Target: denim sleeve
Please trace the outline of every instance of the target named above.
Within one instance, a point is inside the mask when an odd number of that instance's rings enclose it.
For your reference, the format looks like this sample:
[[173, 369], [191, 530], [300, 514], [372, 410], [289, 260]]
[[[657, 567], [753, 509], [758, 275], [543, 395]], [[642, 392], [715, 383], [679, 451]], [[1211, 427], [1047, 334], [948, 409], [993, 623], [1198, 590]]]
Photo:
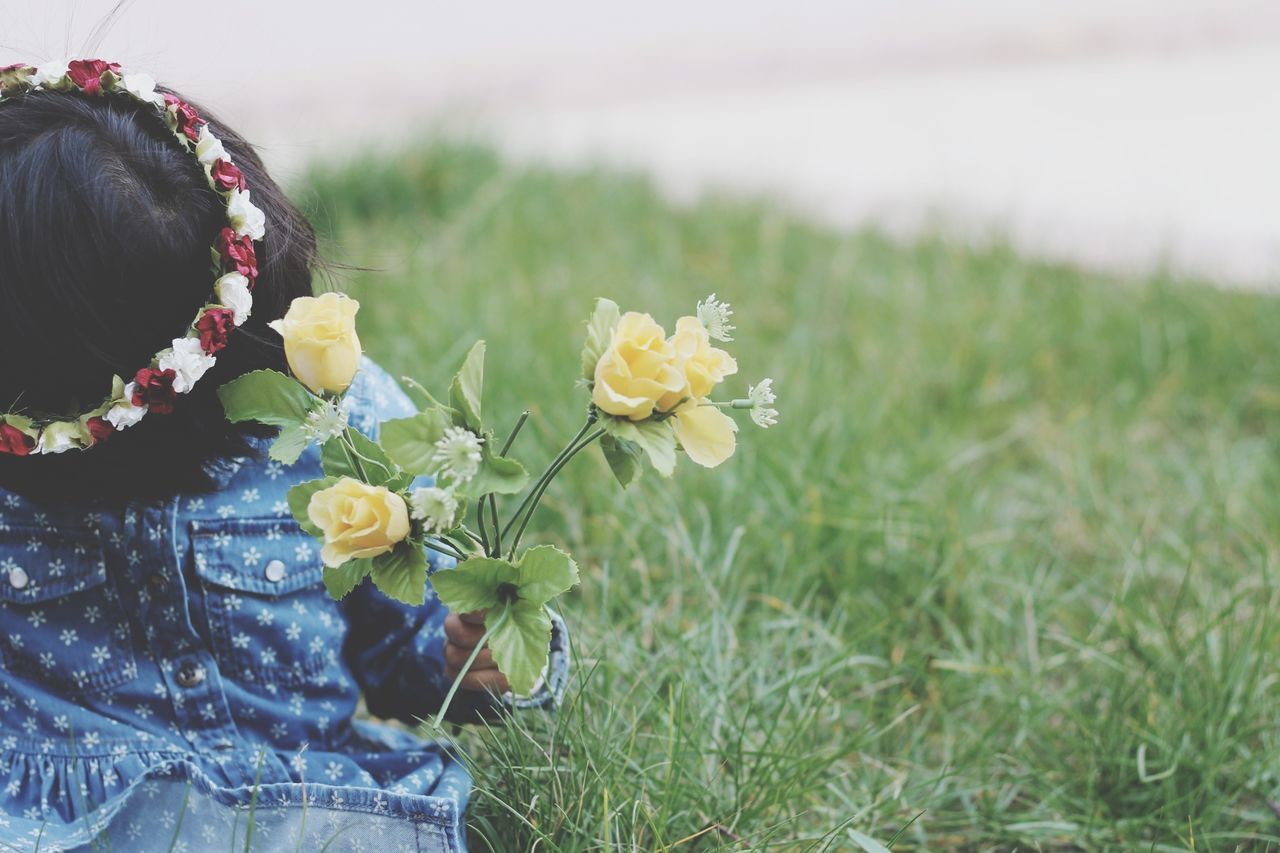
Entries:
[[[411, 723], [438, 711], [450, 686], [444, 658], [444, 621], [449, 611], [428, 588], [424, 605], [407, 605], [382, 595], [368, 578], [342, 601], [349, 628], [343, 652], [364, 694], [369, 711], [377, 716]], [[496, 696], [478, 691], [459, 690], [447, 715], [451, 722], [472, 722], [515, 710], [552, 708], [564, 694], [569, 672], [569, 640], [563, 620], [553, 612], [549, 662], [543, 677], [528, 697]], [[379, 422], [413, 414], [416, 409], [398, 385], [381, 368], [366, 359], [361, 371], [361, 380], [350, 390], [352, 425], [373, 436]], [[454, 561], [431, 552], [431, 570], [450, 570]]]

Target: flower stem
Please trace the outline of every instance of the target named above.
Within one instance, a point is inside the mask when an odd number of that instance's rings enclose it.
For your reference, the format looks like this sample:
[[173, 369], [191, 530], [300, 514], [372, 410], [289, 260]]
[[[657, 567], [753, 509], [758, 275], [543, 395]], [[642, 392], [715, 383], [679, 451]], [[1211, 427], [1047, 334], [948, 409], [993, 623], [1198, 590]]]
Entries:
[[[359, 459], [372, 465], [375, 465], [385, 473], [388, 479], [394, 478], [394, 473], [383, 463], [377, 460], [371, 459], [361, 454], [355, 447], [354, 440], [350, 438], [350, 428], [343, 433], [343, 437], [349, 452]], [[362, 478], [367, 482], [367, 477], [363, 468], [359, 463], [355, 463], [361, 474]]]
[[450, 544], [441, 540], [436, 540], [424, 539], [423, 543], [425, 547], [429, 549], [461, 561], [465, 559], [464, 555]]
[[594, 409], [588, 415], [587, 421], [566, 447], [561, 450], [544, 471], [537, 481], [527, 494], [513, 516], [508, 521], [501, 531], [500, 538], [505, 536], [520, 518], [544, 482], [561, 461], [585, 435], [596, 420]]
[[707, 400], [700, 403], [699, 406], [704, 407], [728, 408], [733, 409], [751, 409], [755, 407], [755, 402], [750, 399], [743, 398], [725, 402], [718, 402]]
[[542, 480], [538, 489], [532, 496], [533, 500], [517, 531], [508, 555], [509, 560], [513, 559], [521, 538], [543, 495], [553, 479], [574, 456], [606, 433], [604, 429], [599, 429], [570, 449], [567, 453], [563, 454], [556, 464]]
[[505, 456], [510, 449], [515, 439], [530, 416], [530, 410], [524, 410], [509, 435], [501, 451], [500, 455]]
[[[484, 554], [492, 556], [489, 543], [489, 538], [486, 526], [484, 510], [484, 495], [478, 499], [476, 506], [476, 516], [479, 532], [479, 537], [478, 541]], [[498, 531], [495, 529], [495, 536]]]
[[490, 637], [501, 627], [508, 617], [510, 609], [510, 603], [504, 607], [502, 612], [492, 624], [486, 624], [486, 630], [455, 678], [433, 722], [434, 727], [438, 729], [442, 726], [446, 714], [461, 684]]
[[341, 435], [341, 440], [344, 453], [352, 467], [358, 474], [362, 482], [368, 483], [368, 476], [359, 460], [359, 454], [355, 452], [353, 443], [350, 439], [345, 430]]
[[[491, 551], [486, 547], [486, 553], [493, 557], [500, 556], [502, 549], [502, 533], [499, 522], [495, 495], [491, 492], [487, 497], [494, 535], [493, 547]], [[508, 436], [499, 455], [505, 457], [530, 415], [530, 411], [526, 409], [521, 414]], [[483, 528], [483, 507], [484, 497], [482, 497], [477, 507], [477, 513], [480, 518], [480, 522]]]
[[[493, 550], [490, 556], [498, 556], [501, 552], [501, 534], [497, 512], [495, 495], [491, 492], [488, 496], [488, 502], [490, 514], [494, 531], [494, 539]], [[483, 514], [483, 508], [480, 513]]]

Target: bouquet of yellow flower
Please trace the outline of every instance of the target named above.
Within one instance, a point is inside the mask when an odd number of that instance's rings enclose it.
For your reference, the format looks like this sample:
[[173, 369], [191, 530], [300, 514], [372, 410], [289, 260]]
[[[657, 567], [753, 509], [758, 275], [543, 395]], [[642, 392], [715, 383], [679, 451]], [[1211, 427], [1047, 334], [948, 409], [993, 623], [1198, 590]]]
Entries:
[[[578, 583], [578, 568], [569, 553], [547, 545], [520, 550], [521, 539], [547, 488], [572, 458], [597, 440], [619, 484], [627, 487], [648, 463], [662, 476], [672, 476], [681, 450], [697, 465], [717, 467], [735, 451], [737, 424], [725, 410], [746, 410], [761, 428], [777, 422], [770, 379], [750, 388], [745, 398], [715, 402], [712, 392], [738, 368], [732, 356], [712, 343], [732, 341], [731, 307], [712, 296], [698, 304], [696, 314], [680, 318], [671, 337], [649, 314], [622, 313], [614, 302], [600, 298], [589, 321], [582, 355], [582, 378], [591, 398], [584, 425], [535, 479], [509, 453], [529, 414], [524, 412], [501, 444], [481, 415], [485, 342], [475, 343], [453, 380], [444, 403], [407, 377], [403, 386], [420, 410], [412, 416], [384, 422], [377, 442], [348, 426], [344, 396], [359, 368], [361, 349], [355, 325], [358, 302], [340, 294], [295, 299], [285, 317], [271, 325], [282, 336], [291, 376], [275, 371], [254, 371], [221, 387], [218, 394], [232, 422], [254, 421], [281, 428], [268, 453], [279, 462], [292, 465], [311, 443], [319, 444], [324, 477], [291, 488], [289, 506], [301, 527], [320, 541], [326, 589], [341, 600], [367, 577], [385, 595], [410, 604], [422, 604], [427, 583], [453, 612], [485, 611], [485, 635], [460, 673], [436, 720], [442, 720], [457, 687], [486, 644], [515, 693], [529, 693], [546, 663], [551, 631], [548, 603]], [[455, 558], [457, 567], [428, 575], [427, 549]], [[498, 499], [519, 495], [515, 510], [502, 517]]]

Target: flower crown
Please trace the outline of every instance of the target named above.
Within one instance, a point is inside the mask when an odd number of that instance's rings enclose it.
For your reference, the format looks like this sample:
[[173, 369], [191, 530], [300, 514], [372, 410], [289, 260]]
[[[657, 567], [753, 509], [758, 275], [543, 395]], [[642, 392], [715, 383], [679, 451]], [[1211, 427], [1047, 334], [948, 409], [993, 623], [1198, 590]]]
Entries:
[[220, 231], [212, 250], [216, 279], [209, 303], [201, 308], [183, 336], [176, 338], [128, 381], [116, 375], [110, 395], [98, 406], [73, 418], [27, 416], [16, 412], [0, 413], [0, 454], [56, 453], [92, 447], [140, 421], [147, 413], [172, 414], [177, 395], [188, 393], [215, 362], [215, 355], [226, 346], [230, 333], [251, 316], [253, 286], [258, 273], [254, 242], [265, 238], [265, 215], [251, 201], [245, 178], [195, 108], [168, 93], [157, 92], [155, 81], [146, 74], [124, 72], [119, 64], [94, 59], [38, 67], [21, 64], [0, 68], [0, 104], [33, 91], [78, 91], [88, 96], [123, 95], [155, 109], [184, 150], [194, 154], [204, 171], [210, 187], [224, 199], [228, 225]]

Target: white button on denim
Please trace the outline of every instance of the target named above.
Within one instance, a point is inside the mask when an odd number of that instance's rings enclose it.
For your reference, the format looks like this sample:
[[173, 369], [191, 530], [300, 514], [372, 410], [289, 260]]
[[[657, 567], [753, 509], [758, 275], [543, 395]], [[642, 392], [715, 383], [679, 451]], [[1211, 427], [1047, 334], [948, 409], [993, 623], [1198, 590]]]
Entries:
[[284, 578], [286, 571], [285, 563], [279, 560], [272, 560], [265, 566], [265, 576], [267, 580], [273, 583], [278, 583]]
[[15, 567], [9, 570], [8, 578], [10, 584], [13, 588], [21, 590], [28, 586], [29, 582], [29, 577], [25, 570], [20, 567]]

